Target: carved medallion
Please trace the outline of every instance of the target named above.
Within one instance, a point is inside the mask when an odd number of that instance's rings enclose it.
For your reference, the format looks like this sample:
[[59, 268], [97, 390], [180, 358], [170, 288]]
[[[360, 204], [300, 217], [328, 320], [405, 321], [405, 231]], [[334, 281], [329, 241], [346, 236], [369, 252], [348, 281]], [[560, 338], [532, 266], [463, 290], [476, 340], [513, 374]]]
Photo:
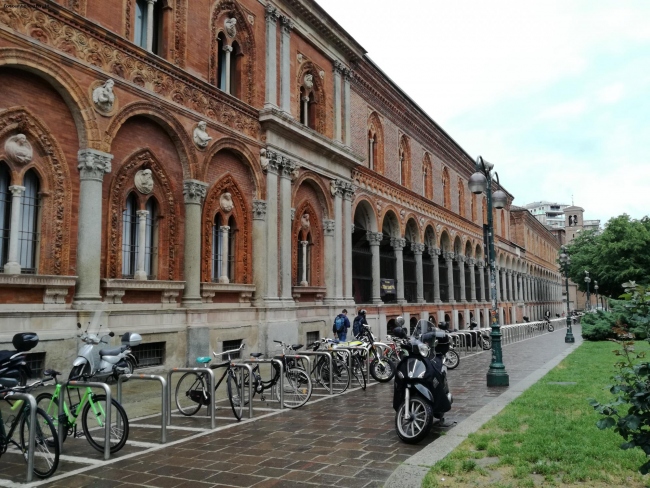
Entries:
[[227, 192], [224, 192], [220, 198], [220, 206], [223, 211], [227, 213], [231, 212], [233, 208], [234, 205], [232, 199], [231, 193]]
[[8, 138], [5, 144], [4, 148], [6, 156], [13, 162], [17, 164], [28, 164], [33, 159], [33, 150], [31, 145], [24, 134], [18, 134]]
[[117, 98], [113, 91], [114, 84], [114, 80], [109, 79], [104, 82], [98, 80], [90, 85], [91, 95], [93, 106], [98, 113], [105, 116], [110, 116], [115, 113], [117, 106]]
[[236, 18], [229, 18], [225, 20], [224, 25], [226, 32], [229, 37], [233, 38], [235, 37], [237, 32], [236, 29], [236, 25], [237, 21]]
[[153, 191], [154, 183], [152, 175], [152, 171], [149, 169], [145, 169], [137, 172], [134, 177], [134, 183], [138, 191], [143, 194], [148, 194]]

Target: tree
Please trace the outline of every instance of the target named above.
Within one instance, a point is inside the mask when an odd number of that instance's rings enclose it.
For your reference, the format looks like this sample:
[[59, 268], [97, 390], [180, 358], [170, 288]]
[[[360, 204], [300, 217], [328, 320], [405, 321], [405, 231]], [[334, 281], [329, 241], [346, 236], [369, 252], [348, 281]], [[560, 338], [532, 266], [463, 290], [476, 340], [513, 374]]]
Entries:
[[639, 283], [646, 283], [650, 278], [650, 219], [646, 216], [639, 220], [630, 218], [626, 213], [609, 220], [603, 232], [599, 234], [594, 231], [587, 231], [580, 234], [568, 247], [568, 252], [571, 257], [571, 264], [569, 274], [572, 281], [577, 284], [581, 291], [586, 291], [585, 276], [584, 270], [588, 270], [592, 279], [590, 286], [593, 293], [594, 280], [598, 281], [600, 294], [614, 297], [618, 297], [624, 291], [620, 284], [629, 281], [635, 281]]

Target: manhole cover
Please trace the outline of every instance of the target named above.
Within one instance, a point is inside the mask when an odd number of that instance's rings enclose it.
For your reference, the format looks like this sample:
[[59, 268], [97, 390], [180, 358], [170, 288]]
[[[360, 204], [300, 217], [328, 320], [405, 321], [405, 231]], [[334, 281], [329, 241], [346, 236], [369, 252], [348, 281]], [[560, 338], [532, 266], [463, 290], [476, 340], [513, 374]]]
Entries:
[[547, 384], [554, 385], [560, 385], [562, 386], [575, 385], [578, 383], [576, 382], [550, 382]]

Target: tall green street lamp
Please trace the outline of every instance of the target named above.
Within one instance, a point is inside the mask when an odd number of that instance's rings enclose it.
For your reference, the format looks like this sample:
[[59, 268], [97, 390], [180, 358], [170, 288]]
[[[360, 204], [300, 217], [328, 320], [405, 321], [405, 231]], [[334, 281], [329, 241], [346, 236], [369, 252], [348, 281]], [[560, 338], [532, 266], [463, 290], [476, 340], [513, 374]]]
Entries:
[[[488, 222], [487, 226], [490, 287], [490, 295], [492, 308], [491, 313], [491, 324], [492, 360], [487, 375], [487, 386], [509, 386], [509, 376], [502, 361], [502, 352], [500, 326], [498, 318], [496, 283], [496, 271], [493, 229], [493, 213], [492, 208], [500, 209], [505, 207], [507, 203], [507, 195], [501, 189], [492, 193], [492, 170], [494, 165], [484, 160], [480, 155], [476, 161], [476, 172], [469, 178], [468, 185], [471, 192], [475, 194], [486, 193]], [[499, 186], [498, 175], [495, 171], [496, 182]]]
[[598, 291], [599, 287], [598, 285], [598, 281], [594, 280], [594, 288], [596, 296], [596, 310], [598, 310], [599, 306]]
[[586, 269], [585, 272], [586, 277], [585, 275], [584, 281], [587, 285], [587, 299], [586, 310], [590, 310], [591, 306], [590, 305], [590, 286], [591, 278], [589, 277], [589, 273]]
[[571, 261], [570, 255], [567, 252], [567, 248], [563, 245], [561, 248], [561, 253], [559, 259], [561, 266], [561, 270], [564, 275], [565, 279], [566, 301], [566, 317], [567, 329], [565, 337], [565, 343], [574, 343], [575, 339], [572, 332], [572, 320], [570, 315], [569, 304], [569, 289], [568, 284], [569, 268]]

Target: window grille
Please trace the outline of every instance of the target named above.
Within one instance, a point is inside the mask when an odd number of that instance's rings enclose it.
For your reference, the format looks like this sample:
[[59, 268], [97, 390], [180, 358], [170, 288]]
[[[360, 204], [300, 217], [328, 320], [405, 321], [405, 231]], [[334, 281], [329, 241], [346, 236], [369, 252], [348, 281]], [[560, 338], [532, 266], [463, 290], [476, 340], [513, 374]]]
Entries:
[[9, 172], [4, 164], [0, 164], [0, 264], [3, 268], [8, 258], [9, 239], [10, 235], [11, 209], [12, 195], [8, 188], [10, 185], [10, 176]]
[[19, 237], [19, 262], [21, 266], [21, 273], [36, 274], [36, 262], [39, 237], [38, 229], [39, 193], [39, 182], [36, 174], [31, 170], [26, 173], [23, 184], [25, 188], [24, 194], [21, 200], [21, 217]]
[[[223, 341], [223, 345], [222, 352], [239, 349], [243, 341], [241, 338], [236, 340]], [[224, 359], [239, 359], [241, 358], [241, 351], [234, 352], [229, 355], [223, 355]]]
[[155, 342], [151, 343], [147, 343], [132, 347], [132, 351], [138, 362], [138, 368], [141, 368], [153, 366], [163, 365], [165, 361], [165, 354], [166, 342]]
[[136, 213], [137, 207], [137, 199], [134, 194], [130, 194], [126, 202], [126, 207], [123, 213], [122, 255], [122, 272], [123, 278], [133, 278], [136, 270], [137, 262], [137, 253], [139, 232], [138, 231], [138, 217]]
[[44, 369], [46, 352], [39, 352], [35, 353], [27, 353], [26, 358], [27, 366], [31, 369], [31, 374], [30, 378], [41, 378]]

